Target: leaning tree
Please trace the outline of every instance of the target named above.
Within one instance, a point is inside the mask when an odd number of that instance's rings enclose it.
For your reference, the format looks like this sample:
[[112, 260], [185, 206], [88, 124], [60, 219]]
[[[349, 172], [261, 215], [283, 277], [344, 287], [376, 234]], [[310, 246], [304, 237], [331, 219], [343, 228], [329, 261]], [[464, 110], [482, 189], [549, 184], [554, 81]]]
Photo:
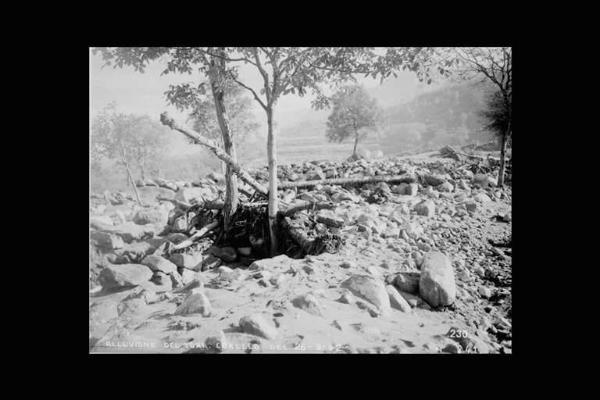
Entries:
[[[120, 48], [94, 48], [95, 53], [100, 52], [105, 61], [105, 65], [112, 65], [116, 68], [131, 66], [137, 71], [143, 73], [150, 62], [160, 59], [166, 61], [166, 67], [161, 74], [178, 73], [184, 73], [191, 74], [197, 71], [201, 74], [199, 81], [194, 84], [187, 83], [171, 87], [167, 94], [168, 101], [177, 106], [182, 107], [187, 100], [191, 101], [190, 105], [196, 104], [198, 97], [207, 95], [205, 78], [208, 78], [210, 88], [221, 133], [224, 152], [231, 163], [227, 163], [226, 178], [226, 194], [223, 212], [224, 229], [227, 229], [231, 216], [237, 209], [239, 202], [237, 181], [233, 175], [233, 165], [237, 165], [237, 154], [231, 131], [225, 104], [225, 90], [228, 77], [226, 61], [226, 49], [222, 47], [124, 47]], [[174, 122], [164, 114], [160, 122]], [[209, 149], [220, 147], [208, 139]], [[198, 143], [203, 143], [202, 138], [191, 136], [192, 140]], [[192, 90], [195, 96], [187, 96]]]

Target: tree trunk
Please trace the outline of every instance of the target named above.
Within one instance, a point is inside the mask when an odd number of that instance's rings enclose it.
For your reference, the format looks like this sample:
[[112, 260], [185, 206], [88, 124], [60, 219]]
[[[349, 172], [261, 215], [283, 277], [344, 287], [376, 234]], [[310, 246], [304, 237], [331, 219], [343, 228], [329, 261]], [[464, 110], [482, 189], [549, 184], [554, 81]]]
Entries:
[[501, 151], [500, 160], [500, 165], [498, 178], [497, 185], [499, 187], [504, 187], [505, 163], [505, 159], [508, 140], [510, 134], [511, 126], [511, 121], [509, 120], [506, 132], [504, 134], [502, 137]]
[[142, 181], [145, 181], [145, 170], [143, 162], [140, 166], [141, 177]]
[[355, 137], [353, 153], [353, 156], [356, 156], [357, 154], [357, 147], [358, 139], [358, 135], [355, 136]]
[[138, 203], [141, 207], [142, 203], [133, 178], [128, 164], [126, 160], [124, 158], [123, 161], [128, 175], [128, 179], [134, 191]]
[[[237, 164], [237, 156], [236, 151], [228, 121], [224, 101], [224, 95], [223, 88], [218, 86], [216, 80], [218, 71], [214, 63], [210, 74], [212, 92], [215, 104], [217, 117], [222, 135], [224, 150], [230, 157], [233, 162]], [[227, 232], [231, 216], [238, 209], [239, 199], [237, 187], [238, 186], [236, 177], [234, 176], [232, 167], [227, 163], [225, 176], [226, 180], [226, 194], [223, 212], [224, 220], [224, 232]], [[224, 69], [224, 64], [219, 66]], [[213, 63], [219, 62], [213, 60]]]
[[268, 163], [269, 167], [268, 204], [268, 217], [270, 240], [270, 247], [271, 257], [275, 256], [278, 248], [277, 231], [278, 196], [277, 189], [277, 168], [276, 145], [276, 139], [273, 130], [273, 108], [270, 103], [267, 111], [268, 133]]

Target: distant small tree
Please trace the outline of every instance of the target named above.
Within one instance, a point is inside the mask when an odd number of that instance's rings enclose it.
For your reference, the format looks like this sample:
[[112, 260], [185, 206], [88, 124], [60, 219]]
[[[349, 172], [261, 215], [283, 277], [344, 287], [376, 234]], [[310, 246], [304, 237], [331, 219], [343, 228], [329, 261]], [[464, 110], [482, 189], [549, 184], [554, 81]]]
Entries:
[[156, 161], [160, 154], [160, 150], [163, 146], [165, 137], [164, 133], [165, 129], [157, 122], [152, 121], [148, 116], [139, 116], [117, 112], [115, 103], [111, 103], [102, 110], [92, 121], [92, 140], [91, 157], [93, 164], [97, 165], [102, 158], [114, 160], [126, 170], [127, 178], [133, 189], [139, 204], [141, 203], [131, 170], [131, 164], [139, 167], [143, 179], [146, 167]]
[[381, 110], [377, 104], [376, 99], [370, 97], [364, 88], [360, 85], [344, 86], [333, 95], [331, 100], [333, 107], [331, 114], [328, 118], [326, 136], [330, 142], [341, 142], [349, 137], [354, 137], [353, 157], [357, 157], [357, 149], [358, 141], [365, 138], [369, 132], [377, 129], [382, 115]]

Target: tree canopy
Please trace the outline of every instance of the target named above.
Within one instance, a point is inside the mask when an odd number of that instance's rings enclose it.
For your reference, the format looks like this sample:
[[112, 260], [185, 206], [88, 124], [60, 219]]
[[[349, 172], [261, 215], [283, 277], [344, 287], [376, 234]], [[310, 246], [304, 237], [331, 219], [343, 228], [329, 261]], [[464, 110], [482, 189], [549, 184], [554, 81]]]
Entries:
[[363, 86], [357, 85], [343, 87], [332, 96], [332, 111], [327, 122], [327, 138], [331, 141], [341, 142], [348, 137], [356, 137], [363, 138], [371, 130], [376, 129], [381, 115], [381, 110], [378, 105], [376, 99], [372, 98], [366, 91]]
[[[171, 85], [166, 94], [167, 99], [181, 111], [188, 110], [189, 114], [188, 121], [192, 122], [193, 129], [207, 138], [221, 142], [222, 138], [213, 98], [208, 96], [191, 83], [177, 85]], [[224, 84], [224, 101], [232, 136], [238, 146], [254, 134], [259, 126], [252, 111], [252, 99], [246, 94], [244, 89], [240, 87], [229, 79]], [[205, 85], [204, 81], [200, 85]]]

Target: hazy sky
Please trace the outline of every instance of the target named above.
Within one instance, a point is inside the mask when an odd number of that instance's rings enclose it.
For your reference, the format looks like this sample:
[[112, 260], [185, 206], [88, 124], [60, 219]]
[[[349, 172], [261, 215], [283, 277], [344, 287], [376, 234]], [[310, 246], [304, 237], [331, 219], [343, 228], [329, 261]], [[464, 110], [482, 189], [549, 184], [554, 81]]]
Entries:
[[[167, 111], [178, 121], [185, 123], [187, 115], [178, 111], [166, 101], [164, 93], [171, 84], [187, 82], [199, 82], [206, 79], [198, 71], [193, 74], [176, 74], [160, 75], [164, 68], [164, 62], [157, 61], [150, 64], [142, 74], [129, 67], [115, 69], [111, 66], [102, 68], [103, 61], [100, 55], [93, 55], [90, 48], [90, 94], [91, 112], [93, 116], [111, 101], [116, 101], [119, 110], [126, 113], [145, 114], [157, 120], [163, 111]], [[419, 83], [414, 74], [402, 71], [397, 78], [386, 80], [383, 85], [371, 78], [359, 78], [359, 82], [369, 89], [383, 107], [389, 106], [410, 100], [416, 95], [432, 88]], [[279, 129], [285, 129], [317, 115], [310, 107], [311, 95], [300, 97], [293, 94], [281, 97], [277, 104], [275, 118]], [[258, 92], [262, 79], [258, 72], [251, 66], [240, 66], [240, 78]], [[258, 122], [264, 125], [265, 113], [256, 103], [254, 109]], [[175, 146], [185, 145], [185, 140], [181, 137], [176, 140]]]

